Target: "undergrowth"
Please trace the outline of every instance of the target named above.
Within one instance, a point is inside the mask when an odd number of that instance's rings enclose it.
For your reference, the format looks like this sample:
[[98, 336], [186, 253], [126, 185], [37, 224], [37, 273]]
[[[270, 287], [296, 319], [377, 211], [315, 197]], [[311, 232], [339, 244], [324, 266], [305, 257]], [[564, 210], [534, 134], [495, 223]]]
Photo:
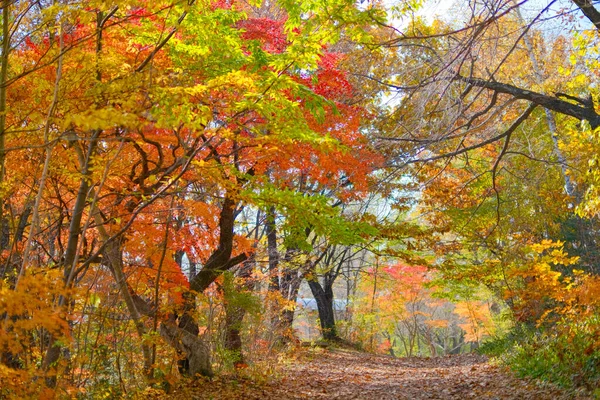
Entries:
[[561, 322], [554, 325], [542, 328], [529, 327], [522, 325], [517, 326], [502, 338], [495, 338], [483, 344], [479, 351], [495, 358], [512, 369], [520, 377], [530, 377], [552, 382], [563, 388], [569, 389], [584, 388], [593, 393], [595, 397], [600, 399], [600, 352], [600, 316], [594, 315], [577, 321]]

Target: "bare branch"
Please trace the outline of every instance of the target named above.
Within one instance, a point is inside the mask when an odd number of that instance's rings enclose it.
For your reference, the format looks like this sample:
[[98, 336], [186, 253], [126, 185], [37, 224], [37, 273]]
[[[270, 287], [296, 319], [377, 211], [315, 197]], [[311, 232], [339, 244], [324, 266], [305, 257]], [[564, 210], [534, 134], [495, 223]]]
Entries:
[[476, 78], [471, 78], [458, 75], [453, 79], [467, 83], [471, 85], [510, 95], [518, 99], [526, 100], [532, 103], [553, 111], [579, 119], [588, 121], [593, 129], [600, 127], [600, 115], [591, 107], [577, 105], [552, 96], [522, 89], [509, 84]]
[[593, 5], [591, 0], [572, 0], [573, 2], [582, 12], [595, 26], [600, 31], [600, 13]]

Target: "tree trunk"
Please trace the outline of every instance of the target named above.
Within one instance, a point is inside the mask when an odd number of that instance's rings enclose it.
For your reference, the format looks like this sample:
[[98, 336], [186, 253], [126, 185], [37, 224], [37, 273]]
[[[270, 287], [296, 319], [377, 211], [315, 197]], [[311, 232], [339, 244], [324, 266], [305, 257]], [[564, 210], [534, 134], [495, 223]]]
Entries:
[[279, 265], [279, 253], [277, 247], [277, 231], [275, 223], [275, 207], [270, 207], [266, 216], [266, 230], [268, 254], [269, 276], [269, 291], [274, 291], [279, 290], [279, 273], [278, 269]]
[[334, 304], [334, 299], [332, 287], [326, 284], [324, 289], [315, 277], [314, 279], [308, 280], [308, 283], [314, 298], [316, 300], [322, 335], [325, 340], [338, 340], [338, 337], [335, 323]]
[[[73, 282], [73, 276], [74, 264], [76, 260], [82, 226], [82, 219], [85, 207], [89, 189], [89, 181], [87, 176], [90, 171], [90, 164], [92, 156], [96, 148], [97, 139], [100, 133], [99, 131], [94, 131], [88, 147], [86, 157], [82, 159], [81, 171], [84, 177], [81, 181], [73, 209], [70, 222], [68, 240], [64, 256], [63, 269], [63, 279], [67, 287]], [[46, 380], [47, 387], [56, 387], [56, 376], [55, 367], [60, 355], [62, 346], [56, 342], [54, 335], [50, 335], [49, 347], [42, 363], [42, 368], [47, 375]], [[69, 298], [60, 297], [58, 307], [64, 308], [66, 304], [69, 304]]]
[[233, 359], [234, 365], [243, 364], [244, 362], [244, 357], [242, 351], [241, 327], [246, 311], [243, 307], [233, 306], [226, 306], [225, 309], [226, 313], [225, 324], [225, 329], [224, 348], [230, 352]]
[[[197, 337], [199, 333], [199, 328], [194, 318], [193, 314], [196, 307], [196, 296], [193, 292], [187, 291], [182, 294], [183, 302], [179, 317], [174, 314], [170, 315], [171, 323], [170, 328], [161, 328], [160, 334], [169, 344], [173, 340], [175, 328], [180, 329], [192, 335]], [[190, 375], [190, 361], [188, 356], [181, 346], [174, 346], [177, 350], [180, 359], [178, 361], [178, 370], [181, 375]], [[189, 268], [188, 278], [190, 282], [196, 276], [195, 265], [188, 256]], [[183, 267], [183, 259], [185, 252], [178, 250], [175, 254], [175, 260], [182, 269]], [[192, 265], [194, 265], [194, 269], [192, 271]], [[178, 323], [175, 322], [179, 319]]]
[[[230, 304], [226, 298], [225, 310], [226, 314], [225, 323], [225, 335], [224, 346], [231, 354], [233, 358], [234, 366], [239, 366], [244, 364], [244, 356], [242, 350], [241, 330], [244, 317], [246, 313], [246, 309], [238, 304]], [[233, 290], [240, 291], [253, 291], [254, 285], [250, 279], [255, 262], [253, 256], [242, 265], [238, 272], [237, 276], [245, 281], [240, 285], [236, 285]]]
[[[8, 79], [8, 70], [10, 47], [10, 32], [9, 28], [10, 20], [10, 7], [13, 2], [9, 0], [2, 0], [2, 53], [0, 59], [1, 64], [0, 67], [0, 183], [3, 183], [5, 178], [5, 163], [6, 155], [5, 151], [6, 131], [7, 89], [6, 83]], [[7, 248], [9, 244], [9, 239], [5, 232], [8, 232], [7, 220], [4, 216], [4, 205], [5, 199], [0, 196], [0, 249], [3, 250]]]
[[206, 376], [213, 376], [213, 373], [210, 361], [210, 351], [203, 341], [195, 334], [191, 333], [186, 330], [179, 328], [173, 319], [161, 323], [159, 331], [162, 337], [181, 354], [185, 355], [187, 374], [191, 376], [201, 375]]
[[234, 227], [236, 215], [237, 203], [234, 199], [232, 193], [226, 192], [219, 220], [219, 246], [211, 255], [203, 267], [190, 282], [190, 291], [185, 294], [185, 300], [183, 314], [179, 316], [179, 326], [175, 325], [174, 321], [161, 325], [161, 334], [180, 352], [186, 355], [180, 364], [182, 372], [187, 373], [193, 377], [197, 373], [208, 376], [212, 376], [212, 370], [210, 366], [210, 356], [208, 348], [197, 335], [199, 330], [193, 315], [196, 305], [196, 294], [204, 291], [224, 272], [245, 261], [248, 257], [245, 253], [232, 257], [234, 234]]
[[[280, 291], [282, 297], [290, 302], [296, 302], [297, 300], [299, 290], [304, 274], [300, 269], [286, 269], [281, 272]], [[295, 307], [288, 307], [281, 311], [277, 320], [276, 321], [276, 331], [283, 335], [280, 339], [284, 342], [286, 342], [293, 337], [293, 324], [295, 311]]]

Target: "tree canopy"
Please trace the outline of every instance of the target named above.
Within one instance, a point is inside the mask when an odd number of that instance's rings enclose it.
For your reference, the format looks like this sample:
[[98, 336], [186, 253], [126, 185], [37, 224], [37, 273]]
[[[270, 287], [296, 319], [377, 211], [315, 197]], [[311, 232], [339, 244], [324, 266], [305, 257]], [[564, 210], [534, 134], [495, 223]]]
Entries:
[[[600, 113], [597, 102], [600, 8], [591, 1], [456, 1], [446, 15], [434, 15], [420, 2], [173, 0], [53, 1], [2, 0], [0, 75], [0, 398], [127, 396], [150, 388], [167, 392], [180, 380], [256, 366], [294, 346], [306, 322], [332, 343], [360, 343], [365, 349], [401, 356], [451, 354], [501, 346], [510, 364], [530, 375], [547, 377], [569, 388], [600, 383], [599, 298]], [[311, 295], [315, 300], [302, 317], [301, 300]], [[549, 368], [554, 359], [561, 359], [562, 368]]]

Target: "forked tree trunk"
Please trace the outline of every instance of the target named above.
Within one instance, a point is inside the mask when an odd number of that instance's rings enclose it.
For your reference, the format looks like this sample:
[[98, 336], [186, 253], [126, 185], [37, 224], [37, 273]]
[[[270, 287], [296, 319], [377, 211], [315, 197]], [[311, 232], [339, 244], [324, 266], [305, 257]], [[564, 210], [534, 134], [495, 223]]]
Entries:
[[234, 227], [236, 215], [237, 204], [231, 193], [227, 192], [225, 196], [219, 220], [219, 246], [211, 255], [203, 267], [190, 282], [190, 291], [185, 294], [185, 300], [183, 312], [179, 317], [179, 325], [177, 326], [174, 320], [161, 324], [161, 334], [180, 352], [186, 357], [181, 360], [182, 372], [193, 376], [197, 373], [208, 376], [212, 376], [212, 370], [210, 366], [210, 354], [208, 348], [198, 336], [198, 326], [193, 315], [196, 305], [196, 294], [204, 291], [224, 272], [247, 260], [247, 254], [241, 254], [232, 258], [234, 234]]
[[174, 348], [181, 354], [185, 355], [186, 373], [190, 376], [202, 375], [203, 376], [213, 376], [212, 366], [210, 360], [210, 353], [209, 349], [203, 341], [195, 334], [191, 333], [184, 329], [179, 328], [172, 318], [171, 320], [162, 322], [159, 331], [162, 337]]
[[317, 303], [318, 313], [320, 321], [321, 333], [325, 340], [338, 340], [339, 338], [336, 328], [334, 309], [334, 297], [332, 287], [327, 285], [323, 288], [319, 282], [315, 279], [308, 280], [309, 287]]

